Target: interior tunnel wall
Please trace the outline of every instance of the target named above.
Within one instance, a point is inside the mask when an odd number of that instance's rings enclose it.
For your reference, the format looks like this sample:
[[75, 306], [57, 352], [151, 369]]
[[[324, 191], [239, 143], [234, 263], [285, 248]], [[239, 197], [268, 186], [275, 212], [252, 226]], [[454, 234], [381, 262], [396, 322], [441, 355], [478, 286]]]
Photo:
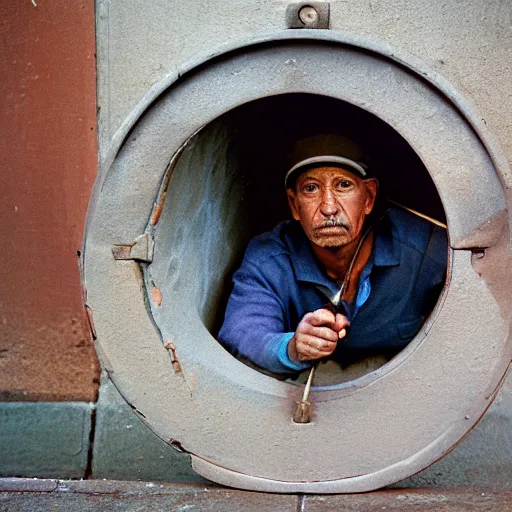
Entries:
[[[244, 205], [244, 177], [237, 158], [237, 150], [233, 145], [232, 134], [228, 125], [221, 121], [212, 124], [203, 130], [182, 154], [171, 176], [163, 211], [155, 230], [155, 252], [154, 263], [149, 268], [150, 279], [159, 287], [164, 295], [170, 296], [180, 289], [187, 290], [186, 299], [191, 310], [197, 310], [204, 324], [210, 329], [218, 328], [218, 320], [222, 313], [220, 305], [225, 302], [226, 288], [225, 284], [239, 259], [248, 238], [247, 211]], [[156, 312], [157, 319], [164, 325], [168, 314], [164, 308]]]

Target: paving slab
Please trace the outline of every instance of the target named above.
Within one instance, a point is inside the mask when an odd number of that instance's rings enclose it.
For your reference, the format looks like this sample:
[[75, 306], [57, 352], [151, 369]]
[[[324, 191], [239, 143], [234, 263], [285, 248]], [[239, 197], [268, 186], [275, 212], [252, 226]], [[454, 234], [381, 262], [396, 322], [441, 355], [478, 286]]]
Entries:
[[317, 496], [305, 496], [300, 498], [299, 511], [304, 512], [365, 512], [376, 511], [397, 512], [413, 510], [417, 512], [480, 512], [484, 511], [501, 512], [510, 512], [512, 508], [512, 491], [490, 491], [483, 489], [416, 489], [400, 490], [396, 489], [362, 494]]
[[85, 476], [88, 460], [93, 404], [82, 402], [0, 402], [0, 476], [17, 476], [49, 478], [79, 478]]
[[230, 511], [244, 512], [249, 511], [297, 512], [298, 496], [268, 494], [228, 489], [218, 486], [205, 486], [197, 484], [165, 484], [92, 480], [90, 481], [61, 481], [54, 492], [44, 493], [38, 491], [28, 492], [8, 492], [0, 493], [0, 512], [6, 512], [79, 511], [83, 512], [96, 511], [150, 512], [157, 511], [203, 512]]
[[14, 478], [0, 478], [0, 492], [4, 493], [7, 492], [52, 492], [56, 490], [59, 484], [58, 480], [33, 478], [29, 479], [12, 477]]
[[234, 490], [213, 484], [209, 485], [180, 483], [135, 482], [104, 480], [47, 480], [10, 478], [0, 480], [0, 512], [95, 511], [151, 512], [155, 511], [208, 512], [240, 511], [345, 512], [371, 512], [376, 511], [403, 512], [413, 510], [419, 512], [480, 512], [484, 511], [507, 512], [512, 511], [512, 491], [494, 491], [486, 489], [393, 489], [362, 494], [340, 495], [282, 495]]

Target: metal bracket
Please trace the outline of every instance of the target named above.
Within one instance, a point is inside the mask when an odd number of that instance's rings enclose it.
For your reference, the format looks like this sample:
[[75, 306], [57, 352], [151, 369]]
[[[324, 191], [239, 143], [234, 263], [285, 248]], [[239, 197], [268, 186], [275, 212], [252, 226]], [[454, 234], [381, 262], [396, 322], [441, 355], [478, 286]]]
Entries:
[[143, 262], [151, 263], [153, 259], [154, 245], [154, 240], [148, 233], [144, 233], [136, 238], [132, 244], [114, 244], [112, 248], [112, 252], [115, 260], [133, 260]]
[[286, 22], [288, 28], [326, 29], [329, 29], [330, 19], [330, 4], [327, 2], [301, 2], [288, 5], [286, 13]]

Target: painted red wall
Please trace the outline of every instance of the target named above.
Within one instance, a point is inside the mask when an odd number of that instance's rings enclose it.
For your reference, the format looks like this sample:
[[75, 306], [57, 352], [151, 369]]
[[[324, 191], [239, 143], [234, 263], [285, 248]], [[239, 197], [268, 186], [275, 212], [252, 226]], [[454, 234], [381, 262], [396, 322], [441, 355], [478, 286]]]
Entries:
[[0, 83], [2, 101], [0, 131], [1, 179], [0, 224], [0, 400], [94, 400], [97, 392], [98, 365], [85, 317], [82, 301], [77, 253], [81, 246], [88, 200], [97, 170], [97, 147], [96, 134], [94, 0], [17, 0], [0, 5], [0, 67], [3, 71]]

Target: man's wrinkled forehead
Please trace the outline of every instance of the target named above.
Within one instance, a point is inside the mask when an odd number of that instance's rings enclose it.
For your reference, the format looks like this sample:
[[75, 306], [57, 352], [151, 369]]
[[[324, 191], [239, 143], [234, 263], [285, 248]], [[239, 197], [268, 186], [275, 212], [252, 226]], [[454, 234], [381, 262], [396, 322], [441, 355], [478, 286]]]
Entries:
[[349, 178], [358, 182], [364, 181], [364, 179], [351, 169], [340, 166], [315, 166], [301, 172], [295, 179], [295, 187], [299, 184], [309, 179], [326, 180], [331, 180], [343, 178]]

